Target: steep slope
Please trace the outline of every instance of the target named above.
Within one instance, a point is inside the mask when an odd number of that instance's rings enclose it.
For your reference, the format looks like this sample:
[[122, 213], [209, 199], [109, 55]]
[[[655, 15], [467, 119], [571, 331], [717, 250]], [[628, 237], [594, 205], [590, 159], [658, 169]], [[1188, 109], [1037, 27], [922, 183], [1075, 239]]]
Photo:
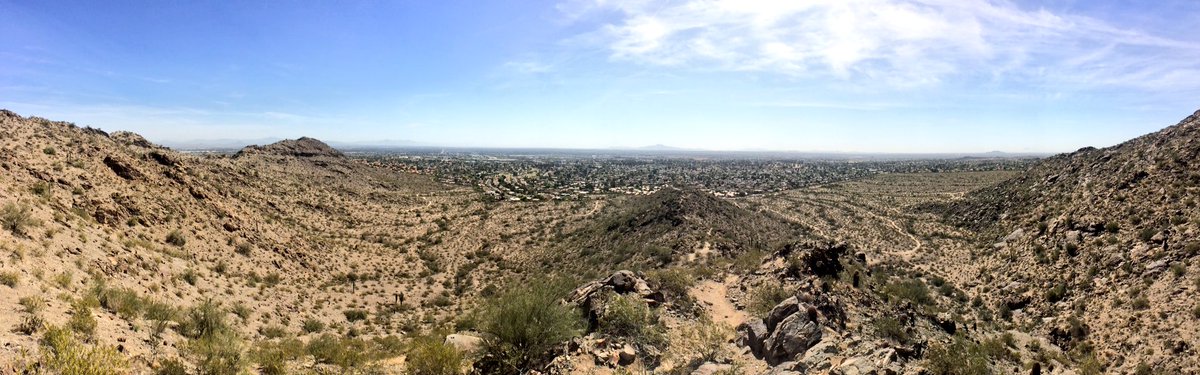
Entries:
[[951, 221], [980, 231], [980, 241], [988, 256], [973, 271], [995, 288], [990, 297], [1003, 310], [1013, 310], [1013, 324], [1027, 325], [1083, 358], [1092, 356], [1111, 371], [1131, 372], [1140, 366], [1168, 373], [1200, 372], [1196, 348], [1200, 343], [1200, 306], [1196, 302], [1200, 292], [1200, 270], [1195, 259], [1200, 251], [1200, 216], [1196, 208], [1200, 194], [1200, 118], [1199, 111], [1178, 124], [1107, 149], [1086, 148], [1073, 153], [1048, 158], [1021, 175], [996, 186], [971, 193], [961, 201], [938, 207]]
[[[571, 229], [583, 214], [567, 203], [489, 207], [473, 190], [439, 184], [424, 176], [402, 173], [344, 157], [316, 140], [285, 142], [236, 157], [183, 154], [152, 144], [134, 133], [114, 133], [0, 111], [0, 208], [5, 224], [0, 236], [0, 372], [17, 371], [22, 352], [38, 353], [41, 324], [32, 324], [28, 333], [12, 330], [33, 321], [63, 326], [77, 316], [93, 316], [98, 322], [92, 343], [120, 348], [139, 371], [178, 357], [190, 363], [194, 357], [182, 350], [191, 339], [182, 335], [182, 318], [156, 338], [151, 317], [142, 315], [150, 306], [163, 305], [184, 311], [209, 299], [230, 312], [230, 323], [246, 345], [296, 338], [306, 342], [329, 332], [345, 338], [379, 338], [420, 331], [454, 320], [484, 285], [501, 284], [511, 272], [499, 267], [530, 245], [547, 239], [519, 222], [523, 217], [548, 217], [545, 223]], [[512, 239], [483, 249], [479, 246], [498, 236]], [[34, 299], [44, 301], [45, 307], [26, 313]], [[84, 306], [92, 313], [71, 313]], [[318, 367], [345, 365], [321, 362]]]

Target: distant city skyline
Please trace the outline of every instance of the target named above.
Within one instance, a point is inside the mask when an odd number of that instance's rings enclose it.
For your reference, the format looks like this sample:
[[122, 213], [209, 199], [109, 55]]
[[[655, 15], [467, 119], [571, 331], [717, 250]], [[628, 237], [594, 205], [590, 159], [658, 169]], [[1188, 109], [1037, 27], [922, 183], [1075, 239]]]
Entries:
[[0, 108], [109, 130], [131, 130], [166, 145], [202, 140], [316, 137], [329, 142], [366, 143], [394, 140], [434, 146], [562, 148], [635, 148], [658, 144], [687, 149], [881, 153], [1047, 153], [1108, 146], [1172, 125], [1200, 108], [1200, 37], [1187, 20], [1200, 19], [1200, 3], [1184, 0], [1159, 1], [853, 0], [776, 1], [686, 0], [670, 2], [579, 0], [507, 3], [439, 1], [303, 3], [0, 1]]

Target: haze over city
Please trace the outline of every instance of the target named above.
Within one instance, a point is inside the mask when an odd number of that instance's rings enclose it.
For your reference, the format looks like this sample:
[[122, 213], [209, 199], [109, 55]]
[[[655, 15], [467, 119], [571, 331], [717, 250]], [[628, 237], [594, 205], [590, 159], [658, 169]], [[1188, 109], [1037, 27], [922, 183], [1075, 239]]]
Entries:
[[192, 2], [98, 3], [62, 1], [0, 2], [0, 107], [109, 130], [132, 130], [163, 144], [201, 140], [315, 137], [328, 141], [372, 143], [387, 140], [434, 146], [601, 148], [663, 145], [694, 149], [878, 152], [1063, 152], [1086, 146], [1106, 146], [1170, 125], [1194, 109], [1200, 89], [1200, 38], [1186, 21], [1200, 18], [1195, 2], [1057, 1], [713, 1], [668, 2], [552, 1], [524, 2], [348, 2], [304, 4]]

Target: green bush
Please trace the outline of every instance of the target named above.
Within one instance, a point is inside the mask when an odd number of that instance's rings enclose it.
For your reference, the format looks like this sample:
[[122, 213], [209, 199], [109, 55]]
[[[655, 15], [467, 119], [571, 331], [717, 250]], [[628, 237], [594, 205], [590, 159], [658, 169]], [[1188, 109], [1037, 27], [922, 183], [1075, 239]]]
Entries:
[[908, 279], [897, 282], [890, 283], [884, 287], [883, 292], [894, 299], [906, 300], [918, 305], [925, 305], [932, 304], [933, 301], [929, 294], [929, 290], [925, 284], [919, 280]]
[[17, 331], [27, 335], [31, 335], [41, 329], [45, 325], [45, 321], [41, 314], [47, 304], [43, 298], [36, 296], [28, 296], [19, 299], [19, 303], [22, 307], [22, 311], [24, 315], [18, 325]]
[[97, 326], [97, 322], [93, 315], [90, 307], [83, 303], [75, 303], [72, 309], [71, 316], [68, 325], [71, 330], [83, 336], [89, 341], [94, 337], [95, 331]]
[[425, 337], [415, 340], [407, 355], [407, 373], [411, 375], [455, 375], [462, 373], [463, 363], [463, 357], [453, 345], [445, 344], [443, 340], [439, 340], [435, 337]]
[[340, 338], [331, 334], [324, 334], [308, 342], [307, 351], [319, 363], [334, 365], [338, 366], [344, 370], [355, 368], [366, 365], [370, 359], [367, 345], [363, 340], [348, 338]]
[[183, 233], [179, 229], [175, 229], [168, 233], [165, 239], [165, 241], [169, 244], [177, 247], [181, 247], [185, 245], [187, 240]]
[[39, 360], [40, 364], [54, 373], [63, 374], [94, 375], [124, 374], [129, 373], [127, 360], [113, 348], [105, 346], [88, 346], [79, 342], [68, 329], [49, 325], [41, 340], [42, 349]]
[[929, 349], [925, 357], [926, 361], [926, 368], [931, 374], [938, 375], [986, 375], [991, 373], [988, 364], [988, 358], [979, 345], [973, 343], [966, 339], [955, 336], [951, 344], [933, 344]]
[[215, 302], [211, 299], [206, 299], [188, 310], [177, 328], [180, 334], [188, 338], [195, 339], [221, 332], [230, 331], [230, 327], [227, 321], [227, 312], [220, 307], [219, 303]]
[[318, 333], [324, 330], [325, 325], [322, 321], [310, 318], [305, 320], [302, 324], [302, 328], [305, 333]]
[[482, 365], [491, 373], [510, 374], [521, 373], [546, 360], [553, 347], [578, 333], [582, 325], [581, 315], [573, 309], [559, 303], [559, 299], [570, 289], [554, 283], [537, 283], [512, 289], [488, 301], [479, 313], [481, 330], [485, 335], [485, 349], [489, 355]]
[[117, 314], [124, 319], [131, 320], [140, 316], [144, 307], [144, 300], [133, 290], [121, 288], [108, 288], [102, 283], [97, 285], [93, 288], [92, 293], [99, 302], [100, 306], [109, 311]]
[[248, 358], [244, 352], [241, 340], [235, 333], [227, 330], [206, 333], [198, 338], [189, 340], [184, 347], [184, 353], [193, 360], [197, 373], [207, 375], [240, 375], [246, 366]]
[[599, 319], [599, 331], [609, 335], [626, 339], [641, 344], [659, 344], [663, 342], [664, 336], [656, 315], [638, 295], [614, 295], [610, 297], [605, 309]]
[[34, 226], [38, 225], [38, 221], [32, 217], [32, 208], [26, 204], [20, 204], [9, 202], [4, 205], [0, 210], [0, 226], [8, 230], [15, 235], [25, 235], [28, 227]]
[[358, 321], [362, 321], [367, 319], [368, 313], [367, 311], [359, 309], [352, 309], [343, 311], [343, 313], [347, 321], [353, 323]]
[[909, 336], [904, 326], [896, 319], [889, 317], [880, 317], [873, 320], [873, 325], [877, 334], [882, 337], [894, 340], [899, 343], [907, 343]]
[[182, 335], [190, 339], [185, 345], [183, 352], [193, 361], [198, 373], [208, 375], [230, 375], [242, 373], [247, 363], [247, 357], [243, 349], [242, 339], [232, 329], [228, 324], [226, 319], [228, 312], [221, 308], [219, 304], [210, 299], [205, 299], [199, 304], [191, 308], [183, 318], [178, 328]]
[[747, 305], [747, 309], [753, 316], [762, 317], [766, 316], [774, 307], [792, 295], [777, 282], [769, 282], [761, 286], [754, 288], [749, 294], [749, 300]]

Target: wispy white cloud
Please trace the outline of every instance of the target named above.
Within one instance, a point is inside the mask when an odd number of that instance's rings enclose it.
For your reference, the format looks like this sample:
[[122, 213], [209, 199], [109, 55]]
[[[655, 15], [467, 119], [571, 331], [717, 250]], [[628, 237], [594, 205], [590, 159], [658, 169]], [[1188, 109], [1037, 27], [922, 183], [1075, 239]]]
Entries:
[[1200, 43], [1163, 36], [1076, 14], [1057, 14], [1044, 9], [1025, 9], [1005, 0], [822, 0], [800, 1], [755, 0], [689, 0], [667, 3], [651, 1], [575, 0], [558, 6], [566, 18], [580, 22], [593, 14], [601, 26], [576, 39], [605, 48], [612, 60], [705, 70], [758, 71], [803, 78], [816, 77], [865, 82], [880, 82], [899, 87], [930, 85], [956, 78], [996, 79], [1074, 85], [1110, 85], [1139, 88], [1200, 89]]

